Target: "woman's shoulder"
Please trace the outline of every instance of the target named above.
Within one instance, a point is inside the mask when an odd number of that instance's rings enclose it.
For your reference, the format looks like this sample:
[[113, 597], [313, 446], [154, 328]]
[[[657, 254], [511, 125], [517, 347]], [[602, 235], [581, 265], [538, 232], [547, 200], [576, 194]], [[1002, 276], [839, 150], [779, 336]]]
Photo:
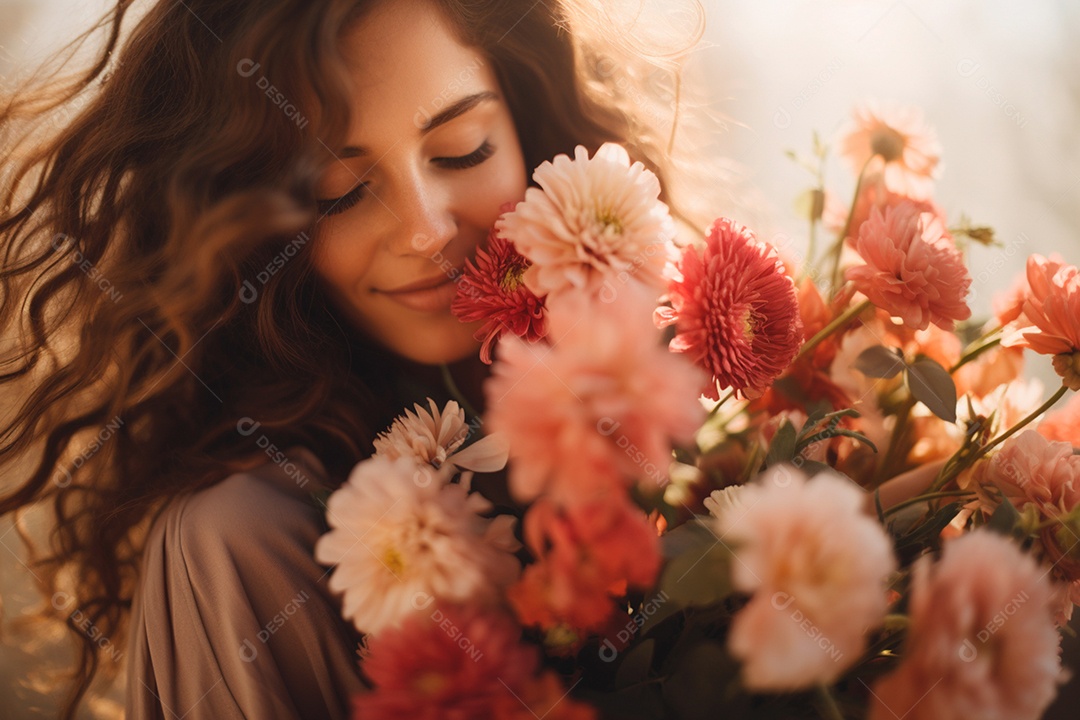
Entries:
[[185, 554], [227, 553], [233, 555], [267, 554], [282, 549], [282, 544], [312, 544], [325, 529], [323, 522], [324, 511], [314, 498], [314, 493], [326, 487], [325, 469], [307, 448], [294, 447], [282, 454], [282, 458], [269, 458], [261, 465], [231, 475], [211, 486], [173, 498], [155, 523], [152, 532], [171, 527], [173, 539]]
[[306, 449], [289, 449], [289, 463], [270, 461], [229, 476], [215, 485], [173, 498], [153, 523], [146, 542], [139, 588], [132, 611], [133, 633], [130, 638], [128, 711], [135, 717], [164, 718], [168, 709], [179, 714], [192, 709], [192, 718], [292, 717], [347, 717], [351, 695], [363, 690], [356, 657], [358, 634], [340, 615], [340, 599], [328, 590], [329, 571], [314, 560], [313, 546], [324, 530], [323, 511], [310, 497], [326, 483], [322, 466]]

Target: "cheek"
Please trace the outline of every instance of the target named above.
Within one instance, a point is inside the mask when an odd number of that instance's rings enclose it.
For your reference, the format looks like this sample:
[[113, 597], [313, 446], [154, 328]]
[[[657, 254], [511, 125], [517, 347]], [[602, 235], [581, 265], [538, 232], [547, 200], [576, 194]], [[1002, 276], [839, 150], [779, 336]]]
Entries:
[[317, 272], [335, 292], [344, 295], [354, 294], [362, 283], [373, 263], [375, 250], [375, 244], [356, 241], [358, 228], [352, 228], [346, 216], [338, 216], [325, 218], [321, 223], [320, 234], [313, 249], [312, 262]]

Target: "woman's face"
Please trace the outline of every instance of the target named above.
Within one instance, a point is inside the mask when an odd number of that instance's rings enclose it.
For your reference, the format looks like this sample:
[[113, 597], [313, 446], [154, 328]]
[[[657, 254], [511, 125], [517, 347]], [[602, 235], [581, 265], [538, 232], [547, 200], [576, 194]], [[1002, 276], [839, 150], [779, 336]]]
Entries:
[[462, 45], [435, 6], [426, 2], [383, 2], [346, 34], [344, 51], [356, 88], [347, 148], [332, 148], [335, 155], [319, 184], [320, 212], [313, 262], [334, 300], [354, 325], [394, 352], [415, 361], [432, 364], [457, 360], [476, 352], [479, 343], [471, 337], [479, 325], [460, 323], [449, 310], [466, 257], [472, 258], [498, 216], [501, 204], [522, 200], [528, 180], [516, 128], [490, 64], [478, 50]]

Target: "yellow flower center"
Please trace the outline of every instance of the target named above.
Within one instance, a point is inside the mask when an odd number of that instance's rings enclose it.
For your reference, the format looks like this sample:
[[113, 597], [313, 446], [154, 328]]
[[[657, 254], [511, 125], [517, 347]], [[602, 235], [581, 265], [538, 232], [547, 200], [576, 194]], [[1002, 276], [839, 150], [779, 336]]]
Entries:
[[513, 263], [507, 268], [503, 277], [500, 282], [501, 289], [506, 292], [515, 292], [522, 283], [522, 279], [526, 268], [523, 263]]
[[874, 153], [882, 156], [886, 162], [892, 162], [901, 159], [905, 145], [904, 137], [899, 132], [888, 126], [882, 125], [874, 131], [871, 140], [871, 148]]
[[615, 234], [620, 234], [624, 231], [621, 221], [612, 208], [597, 208], [595, 215], [595, 219], [601, 226], [603, 231], [611, 230]]
[[394, 547], [387, 547], [384, 551], [381, 559], [383, 563], [395, 576], [399, 576], [404, 572], [405, 566], [404, 558]]

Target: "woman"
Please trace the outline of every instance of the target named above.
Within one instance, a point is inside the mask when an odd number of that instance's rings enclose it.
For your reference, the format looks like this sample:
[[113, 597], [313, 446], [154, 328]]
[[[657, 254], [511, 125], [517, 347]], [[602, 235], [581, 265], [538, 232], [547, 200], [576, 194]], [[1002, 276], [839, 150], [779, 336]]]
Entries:
[[[455, 377], [465, 397], [479, 409], [482, 372], [473, 331], [448, 314], [457, 271], [483, 241], [502, 204], [522, 199], [532, 167], [558, 153], [614, 140], [668, 180], [678, 98], [635, 50], [603, 39], [614, 19], [571, 2], [424, 0], [410, 2], [277, 0], [159, 2], [120, 37], [128, 0], [98, 26], [109, 34], [91, 69], [64, 81], [27, 86], [9, 98], [0, 120], [13, 186], [5, 195], [0, 234], [4, 256], [0, 316], [7, 338], [0, 381], [23, 394], [3, 426], [0, 448], [6, 471], [0, 516], [47, 503], [55, 528], [45, 553], [24, 536], [45, 602], [43, 616], [63, 619], [79, 643], [78, 663], [62, 717], [72, 718], [95, 676], [109, 679], [126, 669], [129, 718], [345, 717], [350, 695], [364, 688], [356, 660], [357, 642], [311, 553], [325, 513], [311, 495], [339, 484], [401, 408], [428, 395], [445, 400], [441, 369]], [[33, 449], [42, 454], [27, 472], [9, 470]], [[51, 133], [40, 122], [59, 114], [65, 120]], [[672, 205], [689, 229], [702, 225]]]

